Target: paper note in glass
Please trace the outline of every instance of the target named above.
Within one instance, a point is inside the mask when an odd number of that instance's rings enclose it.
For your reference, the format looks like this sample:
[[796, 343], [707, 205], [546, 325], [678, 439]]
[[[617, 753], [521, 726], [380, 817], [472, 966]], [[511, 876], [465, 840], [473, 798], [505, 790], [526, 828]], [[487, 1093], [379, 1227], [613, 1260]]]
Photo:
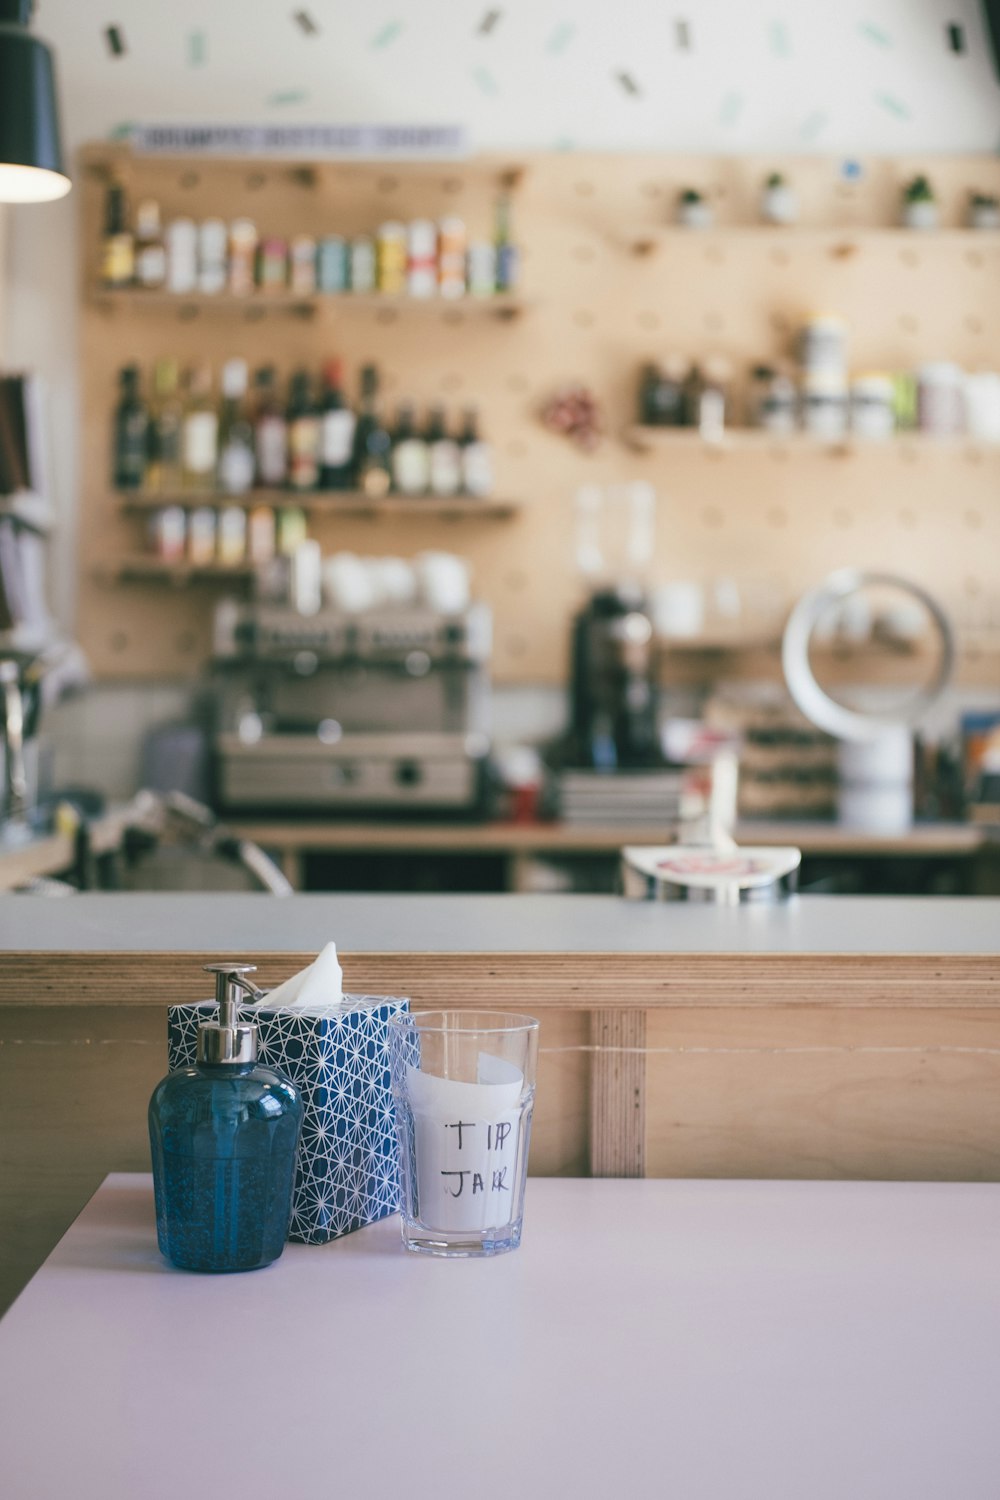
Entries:
[[487, 1012], [438, 1012], [401, 1017], [390, 1026], [390, 1052], [399, 1141], [403, 1240], [407, 1249], [451, 1256], [489, 1255], [516, 1248], [520, 1241], [537, 1056], [538, 1023], [529, 1017]]

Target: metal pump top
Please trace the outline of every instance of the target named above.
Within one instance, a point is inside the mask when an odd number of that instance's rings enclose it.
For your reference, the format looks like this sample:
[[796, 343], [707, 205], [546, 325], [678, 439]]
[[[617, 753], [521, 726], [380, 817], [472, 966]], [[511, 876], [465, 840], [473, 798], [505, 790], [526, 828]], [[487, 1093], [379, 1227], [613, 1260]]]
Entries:
[[197, 1061], [212, 1064], [247, 1065], [257, 1059], [257, 1025], [239, 1022], [239, 1006], [242, 992], [257, 1000], [264, 993], [242, 976], [256, 971], [256, 966], [219, 963], [204, 965], [204, 970], [216, 975], [216, 1001], [218, 1005], [218, 1019], [204, 1023], [198, 1028]]

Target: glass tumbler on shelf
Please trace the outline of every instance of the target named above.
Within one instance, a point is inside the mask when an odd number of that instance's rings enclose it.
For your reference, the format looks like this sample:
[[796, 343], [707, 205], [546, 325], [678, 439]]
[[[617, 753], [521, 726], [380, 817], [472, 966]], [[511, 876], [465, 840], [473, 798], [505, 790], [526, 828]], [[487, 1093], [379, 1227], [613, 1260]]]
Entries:
[[390, 1020], [390, 1059], [400, 1152], [401, 1220], [404, 1247], [410, 1251], [454, 1257], [489, 1256], [518, 1248], [521, 1238], [525, 1184], [536, 1076], [539, 1022], [528, 1016], [496, 1012], [459, 1010], [403, 1014]]

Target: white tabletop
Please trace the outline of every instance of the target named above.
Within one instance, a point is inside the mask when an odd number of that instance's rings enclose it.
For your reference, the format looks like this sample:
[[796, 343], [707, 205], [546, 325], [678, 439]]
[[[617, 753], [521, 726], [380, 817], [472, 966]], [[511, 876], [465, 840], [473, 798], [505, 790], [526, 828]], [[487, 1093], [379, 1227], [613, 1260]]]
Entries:
[[289, 1246], [280, 1262], [262, 1272], [218, 1278], [167, 1269], [156, 1251], [148, 1177], [110, 1177], [0, 1325], [0, 1491], [7, 1500], [204, 1500], [215, 1494], [262, 1500], [285, 1494], [376, 1500], [543, 1500], [995, 1500], [1000, 1490], [1000, 1185], [531, 1180], [522, 1250], [492, 1261], [445, 1262], [406, 1255], [394, 1218], [324, 1247]]

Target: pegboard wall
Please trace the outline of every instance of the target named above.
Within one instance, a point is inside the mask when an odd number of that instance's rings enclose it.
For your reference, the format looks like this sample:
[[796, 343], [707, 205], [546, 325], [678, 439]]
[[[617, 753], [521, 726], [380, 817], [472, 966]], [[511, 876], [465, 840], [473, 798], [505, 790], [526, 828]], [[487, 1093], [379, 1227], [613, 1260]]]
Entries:
[[[657, 492], [655, 564], [648, 582], [734, 580], [743, 606], [738, 628], [751, 642], [776, 631], [792, 599], [835, 566], [891, 567], [926, 585], [950, 610], [961, 634], [960, 677], [969, 682], [995, 680], [994, 638], [1000, 639], [1000, 450], [965, 441], [897, 440], [880, 446], [827, 450], [781, 441], [709, 448], [689, 441], [638, 452], [628, 441], [642, 362], [667, 355], [725, 354], [741, 376], [751, 364], [789, 354], [795, 330], [810, 313], [835, 310], [849, 321], [851, 369], [910, 369], [926, 359], [950, 358], [969, 368], [1000, 369], [1000, 234], [960, 230], [968, 190], [1000, 194], [1000, 160], [984, 156], [869, 160], [848, 180], [839, 161], [814, 158], [545, 154], [433, 164], [320, 164], [143, 158], [105, 146], [87, 148], [82, 158], [81, 371], [83, 451], [79, 565], [79, 635], [97, 674], [107, 678], [174, 678], [195, 675], [209, 652], [211, 608], [224, 585], [116, 581], [116, 566], [143, 548], [143, 518], [124, 511], [107, 478], [117, 369], [134, 360], [147, 372], [162, 355], [219, 367], [231, 355], [289, 370], [341, 355], [352, 394], [362, 362], [378, 363], [389, 417], [400, 400], [477, 407], [496, 454], [496, 494], [523, 504], [510, 520], [310, 516], [310, 529], [327, 550], [413, 555], [431, 547], [459, 551], [473, 566], [477, 593], [494, 607], [497, 681], [552, 684], [565, 681], [570, 617], [584, 594], [573, 548], [574, 493], [581, 484], [648, 480]], [[250, 215], [262, 233], [370, 233], [385, 219], [460, 213], [475, 236], [489, 233], [500, 174], [518, 169], [514, 233], [523, 247], [523, 309], [513, 318], [455, 306], [351, 305], [350, 297], [318, 297], [306, 314], [221, 303], [217, 307], [97, 294], [97, 265], [104, 195], [109, 172], [119, 173], [132, 199], [156, 197], [166, 218]], [[585, 454], [540, 425], [539, 409], [558, 387], [578, 380], [593, 389], [604, 411], [605, 437], [595, 453]], [[920, 171], [930, 174], [942, 206], [941, 232], [894, 232], [901, 184]], [[754, 229], [760, 183], [775, 169], [789, 177], [800, 198], [801, 225], [788, 229]], [[716, 204], [716, 230], [670, 231], [677, 192], [695, 185]], [[775, 671], [773, 653], [747, 653], [741, 670]], [[677, 656], [677, 674], [691, 678], [691, 659]]]

